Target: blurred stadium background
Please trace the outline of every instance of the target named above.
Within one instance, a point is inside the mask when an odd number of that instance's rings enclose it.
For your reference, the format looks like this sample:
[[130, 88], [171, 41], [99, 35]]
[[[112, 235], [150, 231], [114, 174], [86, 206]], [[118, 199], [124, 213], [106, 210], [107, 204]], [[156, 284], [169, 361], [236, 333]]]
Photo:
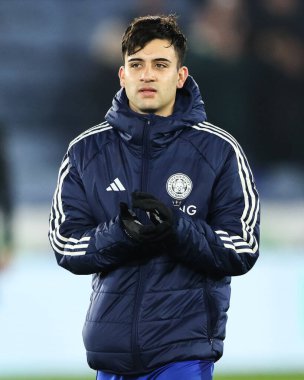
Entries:
[[263, 374], [270, 379], [304, 379], [304, 151], [304, 5], [302, 0], [53, 0], [0, 0], [0, 247], [1, 251], [0, 294], [0, 379], [16, 379], [20, 377], [47, 379], [44, 375], [69, 375], [84, 379], [94, 379], [94, 372], [87, 368], [81, 336], [81, 331], [90, 293], [90, 278], [75, 276], [57, 267], [47, 239], [48, 215], [61, 159], [71, 139], [103, 118], [119, 85], [115, 78], [120, 62], [119, 44], [122, 32], [129, 20], [137, 15], [172, 12], [178, 14], [189, 43], [187, 65], [200, 86], [205, 102], [209, 121], [231, 132], [240, 142], [247, 154], [255, 174], [262, 204], [261, 257], [255, 268], [245, 276], [232, 280], [232, 296], [224, 357], [216, 366], [216, 379], [238, 379], [237, 374], [244, 375], [239, 379], [264, 379]]

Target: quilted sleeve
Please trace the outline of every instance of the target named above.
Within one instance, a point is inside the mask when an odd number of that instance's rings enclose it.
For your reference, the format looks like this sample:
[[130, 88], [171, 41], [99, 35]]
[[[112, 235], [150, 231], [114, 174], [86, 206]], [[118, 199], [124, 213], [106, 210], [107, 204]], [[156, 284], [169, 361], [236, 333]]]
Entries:
[[231, 145], [231, 149], [226, 161], [217, 175], [211, 199], [209, 213], [207, 220], [192, 220], [184, 214], [180, 215], [177, 226], [178, 243], [176, 255], [182, 261], [210, 275], [240, 275], [249, 271], [255, 263], [259, 255], [259, 235], [260, 207], [259, 198], [252, 173], [247, 160], [241, 148], [235, 141]]
[[59, 171], [58, 182], [53, 199], [49, 222], [49, 239], [59, 265], [76, 274], [89, 274], [111, 270], [126, 263], [131, 257], [135, 249], [135, 243], [128, 238], [121, 227], [118, 215], [108, 222], [99, 224], [94, 219], [86, 198], [85, 192], [81, 178], [75, 166], [69, 153], [66, 153]]

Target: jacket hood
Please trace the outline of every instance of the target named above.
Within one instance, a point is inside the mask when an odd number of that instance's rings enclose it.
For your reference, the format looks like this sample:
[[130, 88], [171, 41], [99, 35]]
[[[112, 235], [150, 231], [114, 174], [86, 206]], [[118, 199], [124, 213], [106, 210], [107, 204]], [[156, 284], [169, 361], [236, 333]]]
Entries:
[[123, 138], [138, 145], [141, 144], [144, 127], [149, 120], [151, 125], [150, 138], [155, 142], [164, 143], [166, 136], [178, 133], [183, 129], [191, 126], [199, 122], [201, 123], [207, 119], [203, 102], [198, 85], [190, 75], [182, 88], [177, 90], [177, 92], [173, 114], [167, 117], [163, 117], [155, 114], [140, 114], [135, 112], [130, 109], [127, 96], [124, 88], [119, 90], [113, 99], [112, 106], [107, 113], [105, 117], [109, 124], [118, 129]]

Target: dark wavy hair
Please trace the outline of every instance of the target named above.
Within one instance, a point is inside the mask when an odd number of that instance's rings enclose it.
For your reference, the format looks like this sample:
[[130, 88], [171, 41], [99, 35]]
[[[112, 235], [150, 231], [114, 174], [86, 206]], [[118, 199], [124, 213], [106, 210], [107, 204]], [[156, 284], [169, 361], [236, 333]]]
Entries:
[[171, 14], [169, 15], [151, 15], [139, 17], [134, 19], [127, 28], [122, 39], [122, 54], [124, 59], [125, 55], [131, 55], [139, 51], [145, 47], [147, 43], [155, 39], [161, 39], [170, 41], [170, 46], [173, 46], [177, 54], [179, 68], [183, 65], [185, 55], [187, 46], [186, 43], [186, 39], [184, 35], [181, 31], [177, 23], [177, 17]]

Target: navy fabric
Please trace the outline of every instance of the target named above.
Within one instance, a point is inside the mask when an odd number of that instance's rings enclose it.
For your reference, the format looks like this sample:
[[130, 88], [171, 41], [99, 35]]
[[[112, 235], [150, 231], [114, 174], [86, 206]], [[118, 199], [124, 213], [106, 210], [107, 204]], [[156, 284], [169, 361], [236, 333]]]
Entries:
[[[118, 92], [104, 122], [86, 131], [72, 141], [61, 165], [51, 211], [49, 236], [58, 264], [73, 273], [81, 275], [93, 274], [92, 293], [83, 331], [83, 338], [89, 366], [94, 369], [108, 371], [124, 375], [135, 375], [149, 372], [168, 363], [191, 360], [218, 360], [222, 355], [230, 293], [230, 276], [243, 274], [251, 269], [259, 256], [259, 200], [253, 177], [245, 155], [236, 140], [225, 131], [207, 122], [203, 103], [198, 87], [190, 76], [183, 89], [178, 90], [174, 113], [168, 117], [138, 114], [130, 110], [124, 89]], [[176, 244], [140, 244], [129, 238], [123, 230], [119, 216], [119, 202], [130, 204], [132, 191], [148, 192], [172, 209], [175, 216]], [[136, 211], [140, 219], [148, 223], [148, 217]]]
[[140, 376], [124, 376], [107, 373], [98, 370], [96, 380], [178, 380], [212, 380], [212, 378], [214, 367], [214, 362], [202, 361], [197, 360], [195, 361], [187, 361], [183, 362], [171, 363], [160, 368], [155, 370], [148, 374]]

